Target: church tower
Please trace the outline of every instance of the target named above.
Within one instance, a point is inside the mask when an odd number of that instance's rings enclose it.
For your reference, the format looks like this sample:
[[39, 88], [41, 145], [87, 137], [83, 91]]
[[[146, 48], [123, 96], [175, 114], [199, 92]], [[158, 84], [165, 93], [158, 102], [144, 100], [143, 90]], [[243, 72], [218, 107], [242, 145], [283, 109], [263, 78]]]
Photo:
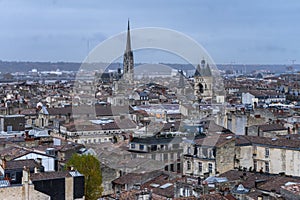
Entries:
[[209, 64], [204, 60], [202, 60], [200, 65], [198, 64], [197, 68], [194, 75], [194, 94], [196, 98], [198, 101], [204, 99], [202, 100], [211, 99], [212, 97], [212, 90], [213, 78], [212, 73], [210, 69]]
[[129, 19], [128, 21], [127, 37], [126, 48], [123, 57], [123, 76], [124, 80], [129, 82], [132, 83], [134, 79], [133, 74], [134, 76], [134, 66], [133, 53], [131, 49], [131, 43], [130, 32], [130, 28]]

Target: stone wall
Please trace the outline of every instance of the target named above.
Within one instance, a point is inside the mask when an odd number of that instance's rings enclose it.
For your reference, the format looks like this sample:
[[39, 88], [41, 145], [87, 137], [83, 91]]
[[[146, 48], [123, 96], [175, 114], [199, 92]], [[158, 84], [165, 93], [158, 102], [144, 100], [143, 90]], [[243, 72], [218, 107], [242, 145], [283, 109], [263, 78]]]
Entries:
[[26, 187], [26, 184], [21, 186], [16, 186], [4, 187], [0, 188], [0, 194], [1, 200], [38, 200], [50, 200], [50, 197], [47, 195], [43, 193], [39, 192], [35, 190], [33, 185], [27, 185]]

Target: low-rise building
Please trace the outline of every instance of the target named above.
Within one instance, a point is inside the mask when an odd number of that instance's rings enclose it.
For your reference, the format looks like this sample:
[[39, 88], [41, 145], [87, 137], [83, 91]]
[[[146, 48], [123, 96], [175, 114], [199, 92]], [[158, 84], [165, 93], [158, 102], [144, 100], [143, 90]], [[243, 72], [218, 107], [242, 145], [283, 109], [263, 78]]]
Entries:
[[203, 138], [192, 141], [185, 141], [184, 147], [183, 158], [183, 175], [206, 177], [216, 175], [232, 169], [234, 168], [234, 160], [233, 156], [235, 151], [235, 138], [233, 134], [214, 134], [216, 135], [207, 136]]
[[245, 168], [249, 170], [258, 171], [274, 174], [284, 173], [288, 175], [296, 176], [300, 176], [300, 142], [299, 138], [291, 139], [289, 136], [285, 137], [271, 138], [267, 137], [251, 136], [238, 136], [236, 141], [235, 167]]
[[34, 186], [35, 190], [41, 192], [50, 196], [52, 200], [66, 200], [70, 199], [79, 200], [83, 200], [84, 198], [84, 185], [85, 179], [84, 181], [84, 176], [77, 171], [66, 171], [62, 172], [52, 172], [36, 173], [30, 174], [30, 180]]

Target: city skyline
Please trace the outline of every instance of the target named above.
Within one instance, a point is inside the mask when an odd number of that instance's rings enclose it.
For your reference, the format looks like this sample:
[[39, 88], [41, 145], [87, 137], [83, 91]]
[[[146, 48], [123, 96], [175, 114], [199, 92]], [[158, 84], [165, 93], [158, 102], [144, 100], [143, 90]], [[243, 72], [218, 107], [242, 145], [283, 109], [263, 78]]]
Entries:
[[[283, 1], [274, 1], [272, 4], [268, 1], [243, 2], [233, 1], [216, 1], [212, 2], [204, 1], [191, 1], [187, 3], [182, 1], [147, 1], [141, 2], [133, 0], [124, 2], [120, 1], [99, 2], [93, 0], [87, 1], [45, 1], [41, 2], [35, 1], [13, 1], [1, 0], [0, 5], [0, 24], [2, 28], [0, 39], [0, 60], [6, 61], [49, 61], [54, 62], [61, 61], [82, 62], [89, 52], [100, 43], [112, 36], [126, 31], [128, 17], [131, 22], [131, 29], [147, 27], [159, 27], [176, 30], [194, 39], [207, 50], [216, 63], [273, 64], [291, 64], [293, 60], [300, 60], [298, 47], [300, 28], [296, 25], [300, 15], [297, 11], [300, 7], [300, 3], [294, 1], [293, 6], [287, 4]], [[148, 51], [142, 52], [133, 52], [140, 54], [136, 57], [136, 62], [177, 62], [181, 60], [157, 51]], [[132, 43], [134, 44], [134, 37]]]

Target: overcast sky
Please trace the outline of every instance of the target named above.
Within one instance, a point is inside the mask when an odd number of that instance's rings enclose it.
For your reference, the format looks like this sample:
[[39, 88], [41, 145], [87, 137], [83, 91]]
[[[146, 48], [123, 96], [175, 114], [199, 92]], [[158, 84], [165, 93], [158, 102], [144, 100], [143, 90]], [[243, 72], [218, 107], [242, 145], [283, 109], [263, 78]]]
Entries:
[[[216, 63], [267, 63], [290, 64], [292, 59], [297, 59], [296, 63], [300, 63], [300, 0], [255, 0], [249, 1], [231, 0], [116, 0], [20, 0], [0, 0], [0, 60], [17, 61], [74, 61], [79, 62], [83, 61], [89, 51], [102, 41], [127, 29], [127, 19], [130, 18], [131, 28], [154, 27], [160, 27], [172, 29], [183, 33], [193, 38], [206, 49]], [[159, 55], [153, 62], [159, 62]]]

